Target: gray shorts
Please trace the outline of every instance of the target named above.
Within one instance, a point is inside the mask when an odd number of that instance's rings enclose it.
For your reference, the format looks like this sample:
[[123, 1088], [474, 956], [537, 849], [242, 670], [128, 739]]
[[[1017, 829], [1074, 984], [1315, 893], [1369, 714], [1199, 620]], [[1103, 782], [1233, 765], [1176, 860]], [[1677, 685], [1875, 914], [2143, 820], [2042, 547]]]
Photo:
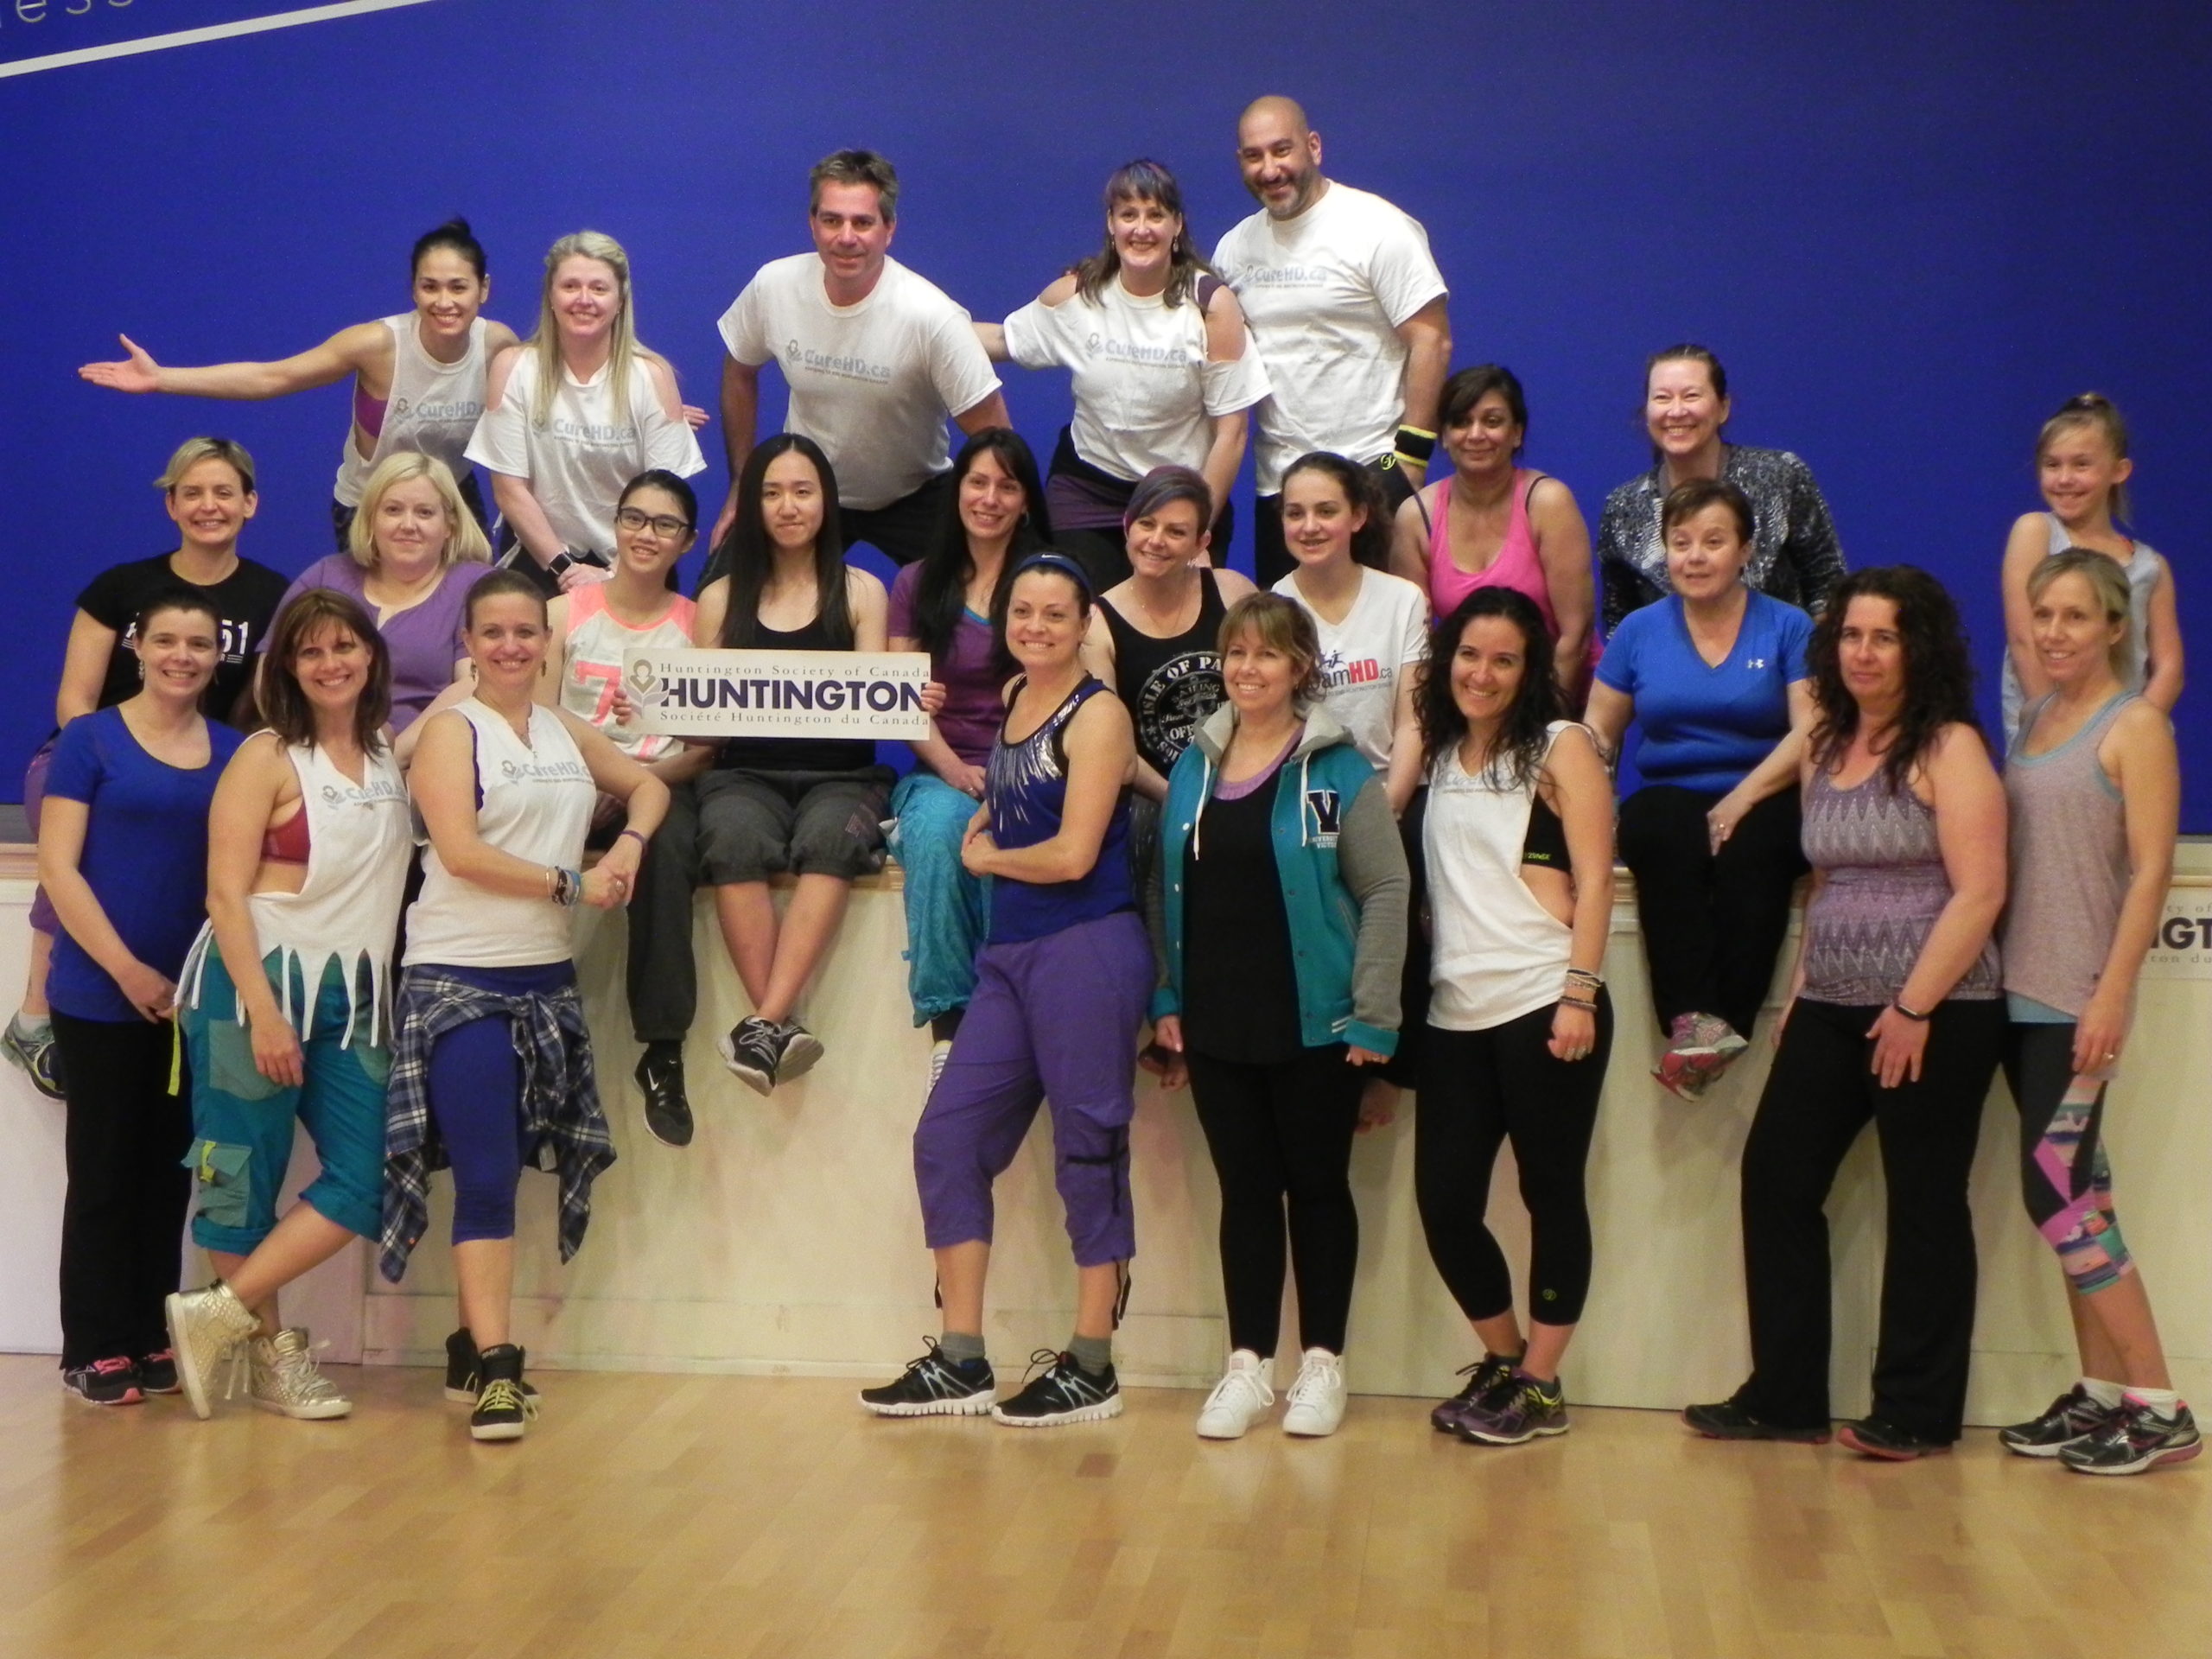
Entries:
[[880, 869], [885, 856], [881, 825], [893, 776], [890, 768], [876, 766], [845, 772], [709, 771], [697, 780], [700, 868], [704, 884], [720, 886], [761, 881], [778, 873], [830, 875], [849, 880]]

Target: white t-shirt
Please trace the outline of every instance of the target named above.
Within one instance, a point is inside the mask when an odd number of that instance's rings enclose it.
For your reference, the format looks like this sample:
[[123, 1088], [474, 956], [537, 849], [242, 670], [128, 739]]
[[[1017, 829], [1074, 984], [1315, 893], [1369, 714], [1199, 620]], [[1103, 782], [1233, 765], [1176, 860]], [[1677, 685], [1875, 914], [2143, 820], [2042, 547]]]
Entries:
[[689, 648], [696, 608], [692, 600], [676, 595], [666, 615], [658, 623], [638, 626], [623, 621], [607, 606], [605, 583], [586, 583], [568, 594], [568, 624], [563, 641], [559, 697], [562, 707], [597, 728], [633, 760], [649, 763], [673, 751], [679, 741], [667, 734], [637, 733], [617, 723], [613, 717], [613, 697], [622, 683], [627, 650]]
[[1395, 328], [1447, 291], [1421, 225], [1381, 197], [1334, 181], [1305, 213], [1284, 222], [1257, 211], [1222, 237], [1213, 263], [1242, 302], [1273, 391], [1258, 410], [1257, 488], [1262, 496], [1277, 493], [1287, 465], [1308, 450], [1329, 450], [1364, 463], [1390, 452], [1403, 410], [1403, 372], [1407, 353]]
[[645, 361], [632, 359], [627, 420], [619, 414], [609, 381], [612, 361], [585, 382], [565, 371], [543, 426], [532, 418], [540, 372], [536, 351], [526, 348], [517, 356], [498, 405], [484, 413], [467, 447], [467, 458], [497, 474], [524, 479], [565, 547], [612, 554], [615, 545], [613, 518], [621, 491], [639, 472], [659, 467], [688, 478], [706, 470], [704, 459], [689, 423], [665, 414]]
[[1054, 308], [1036, 301], [1008, 316], [1004, 325], [1008, 353], [1026, 369], [1065, 366], [1073, 372], [1074, 413], [1071, 429], [1075, 449], [1083, 461], [1131, 482], [1163, 464], [1199, 467], [1211, 445], [1211, 419], [1249, 408], [1268, 395], [1268, 383], [1256, 348], [1248, 336], [1243, 357], [1231, 362], [1208, 362], [1206, 320], [1195, 294], [1171, 308], [1161, 296], [1135, 297], [1116, 279], [1103, 283], [1096, 303], [1077, 294]]
[[1271, 591], [1300, 603], [1311, 614], [1319, 639], [1325, 705], [1348, 733], [1361, 754], [1379, 771], [1388, 767], [1393, 740], [1396, 697], [1402, 674], [1427, 656], [1427, 604], [1421, 587], [1402, 578], [1361, 566], [1362, 588], [1341, 624], [1331, 624], [1308, 604], [1297, 589], [1295, 572], [1280, 581]]
[[732, 359], [752, 366], [775, 360], [791, 391], [784, 430], [809, 436], [822, 447], [835, 467], [841, 505], [861, 511], [878, 509], [912, 493], [950, 466], [946, 420], [980, 404], [1001, 385], [975, 333], [968, 313], [927, 280], [888, 257], [874, 289], [855, 306], [835, 308], [826, 296], [821, 257], [811, 251], [764, 264], [720, 320], [720, 333]]

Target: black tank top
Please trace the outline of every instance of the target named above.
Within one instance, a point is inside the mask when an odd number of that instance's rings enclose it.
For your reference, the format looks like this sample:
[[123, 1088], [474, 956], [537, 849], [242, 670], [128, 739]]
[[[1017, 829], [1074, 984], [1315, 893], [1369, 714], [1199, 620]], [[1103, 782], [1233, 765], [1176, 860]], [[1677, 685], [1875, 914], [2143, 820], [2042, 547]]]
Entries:
[[1101, 602], [1115, 650], [1116, 692], [1133, 716], [1138, 753], [1162, 775], [1167, 774], [1205, 719], [1225, 700], [1217, 647], [1219, 629], [1226, 611], [1211, 567], [1200, 567], [1201, 603], [1192, 627], [1172, 638], [1154, 638], [1128, 623], [1107, 600]]
[[[851, 772], [874, 765], [876, 747], [871, 740], [856, 739], [735, 737], [725, 741], [715, 762], [719, 769], [778, 772]], [[753, 648], [790, 652], [833, 650], [825, 625], [818, 615], [798, 630], [785, 632], [756, 621]]]

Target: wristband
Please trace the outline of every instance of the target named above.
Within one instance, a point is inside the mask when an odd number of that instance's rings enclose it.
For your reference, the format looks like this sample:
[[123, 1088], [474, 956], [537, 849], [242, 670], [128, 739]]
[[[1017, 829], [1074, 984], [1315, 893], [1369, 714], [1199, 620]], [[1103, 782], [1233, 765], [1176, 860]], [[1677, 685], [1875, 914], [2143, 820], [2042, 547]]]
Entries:
[[1402, 423], [1397, 428], [1393, 448], [1401, 458], [1424, 465], [1433, 457], [1438, 436], [1434, 432]]
[[549, 575], [557, 578], [577, 562], [569, 551], [563, 550], [546, 563], [545, 568]]
[[1900, 1000], [1893, 1000], [1890, 1007], [1901, 1015], [1914, 1023], [1927, 1024], [1930, 1019], [1930, 1013], [1916, 1011], [1908, 1007]]
[[1574, 1008], [1593, 1014], [1597, 1011], [1597, 1004], [1594, 1000], [1563, 995], [1558, 999], [1558, 1006]]
[[647, 837], [633, 829], [626, 827], [618, 834], [617, 840], [626, 837], [632, 838], [637, 842], [642, 852], [649, 849], [650, 843]]

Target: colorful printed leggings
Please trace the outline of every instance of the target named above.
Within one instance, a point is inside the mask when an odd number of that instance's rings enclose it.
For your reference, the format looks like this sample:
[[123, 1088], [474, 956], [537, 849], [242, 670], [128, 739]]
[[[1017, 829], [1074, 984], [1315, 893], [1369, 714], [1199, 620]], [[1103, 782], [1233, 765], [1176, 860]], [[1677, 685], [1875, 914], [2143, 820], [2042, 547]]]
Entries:
[[2114, 1212], [2109, 1163], [2100, 1135], [2107, 1076], [2073, 1072], [2074, 1024], [2015, 1022], [2009, 1027], [2005, 1069], [2020, 1115], [2022, 1188], [2028, 1214], [2056, 1252], [2072, 1289], [2084, 1295], [2105, 1289], [2133, 1269]]

